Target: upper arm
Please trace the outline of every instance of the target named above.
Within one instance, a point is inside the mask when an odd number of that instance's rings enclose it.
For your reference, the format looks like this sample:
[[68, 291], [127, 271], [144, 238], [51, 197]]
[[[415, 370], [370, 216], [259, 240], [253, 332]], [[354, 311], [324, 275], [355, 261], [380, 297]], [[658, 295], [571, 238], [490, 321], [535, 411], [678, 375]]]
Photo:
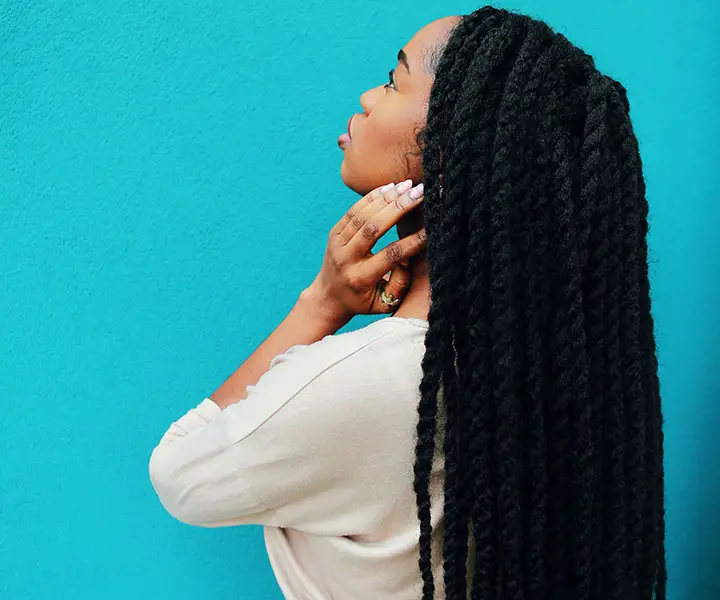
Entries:
[[255, 386], [248, 386], [248, 397], [226, 408], [204, 427], [184, 438], [171, 454], [158, 456], [158, 485], [167, 485], [166, 508], [183, 522], [212, 527], [243, 524], [273, 525], [335, 535], [357, 533], [358, 522], [370, 526], [384, 517], [388, 507], [387, 491], [410, 465], [413, 451], [411, 417], [417, 407], [393, 404], [398, 378], [363, 349], [331, 359], [311, 346], [298, 346], [289, 354], [279, 356]]

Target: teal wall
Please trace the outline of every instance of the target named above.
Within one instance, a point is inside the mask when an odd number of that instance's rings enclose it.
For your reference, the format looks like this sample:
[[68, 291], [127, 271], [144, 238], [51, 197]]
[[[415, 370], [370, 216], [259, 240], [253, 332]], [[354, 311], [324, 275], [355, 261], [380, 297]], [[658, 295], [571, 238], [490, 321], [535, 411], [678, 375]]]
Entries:
[[[146, 472], [151, 450], [169, 423], [213, 391], [279, 323], [321, 264], [327, 232], [356, 198], [341, 185], [337, 141], [364, 88], [383, 83], [399, 48], [425, 23], [444, 14], [470, 12], [477, 4], [402, 0], [260, 2], [256, 0], [81, 2], [0, 1], [0, 402], [0, 599], [208, 600], [279, 599], [258, 527], [208, 530], [179, 524], [161, 509]], [[652, 277], [666, 419], [668, 541], [672, 599], [709, 600], [720, 597], [720, 438], [714, 431], [720, 416], [720, 265], [718, 182], [720, 123], [718, 116], [718, 5], [715, 0], [677, 2], [642, 0], [521, 0], [505, 5], [542, 18], [595, 56], [600, 67], [627, 85], [645, 164], [651, 208]], [[360, 316], [350, 329], [374, 320]]]

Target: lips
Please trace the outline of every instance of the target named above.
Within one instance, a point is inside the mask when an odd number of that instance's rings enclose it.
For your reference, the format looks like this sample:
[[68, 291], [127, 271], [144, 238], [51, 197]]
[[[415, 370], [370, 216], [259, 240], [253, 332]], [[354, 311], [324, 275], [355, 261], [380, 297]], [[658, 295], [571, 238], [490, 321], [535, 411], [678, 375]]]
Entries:
[[348, 128], [347, 133], [342, 133], [338, 139], [338, 144], [341, 149], [344, 149], [345, 146], [350, 143], [351, 139], [351, 126], [353, 119], [355, 115], [352, 115], [348, 122]]

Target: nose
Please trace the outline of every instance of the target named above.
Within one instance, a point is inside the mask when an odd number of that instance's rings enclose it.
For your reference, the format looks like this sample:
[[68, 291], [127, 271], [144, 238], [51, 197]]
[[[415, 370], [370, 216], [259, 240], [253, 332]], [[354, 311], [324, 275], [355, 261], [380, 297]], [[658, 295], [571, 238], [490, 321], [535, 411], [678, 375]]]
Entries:
[[362, 94], [360, 98], [360, 103], [366, 116], [371, 112], [375, 104], [376, 104], [379, 93], [383, 88], [383, 86], [379, 86], [366, 91]]

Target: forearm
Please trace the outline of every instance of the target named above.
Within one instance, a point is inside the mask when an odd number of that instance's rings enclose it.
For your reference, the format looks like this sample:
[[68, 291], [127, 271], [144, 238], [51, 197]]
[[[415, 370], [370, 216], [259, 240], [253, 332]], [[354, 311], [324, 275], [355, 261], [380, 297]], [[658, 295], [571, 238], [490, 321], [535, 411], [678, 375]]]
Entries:
[[309, 287], [302, 292], [292, 310], [270, 335], [245, 361], [209, 398], [223, 409], [247, 396], [247, 386], [256, 384], [262, 375], [268, 370], [270, 362], [274, 357], [285, 352], [294, 345], [308, 345], [320, 340], [325, 336], [333, 334], [350, 320], [350, 316], [342, 315], [330, 309], [324, 302], [323, 296]]

